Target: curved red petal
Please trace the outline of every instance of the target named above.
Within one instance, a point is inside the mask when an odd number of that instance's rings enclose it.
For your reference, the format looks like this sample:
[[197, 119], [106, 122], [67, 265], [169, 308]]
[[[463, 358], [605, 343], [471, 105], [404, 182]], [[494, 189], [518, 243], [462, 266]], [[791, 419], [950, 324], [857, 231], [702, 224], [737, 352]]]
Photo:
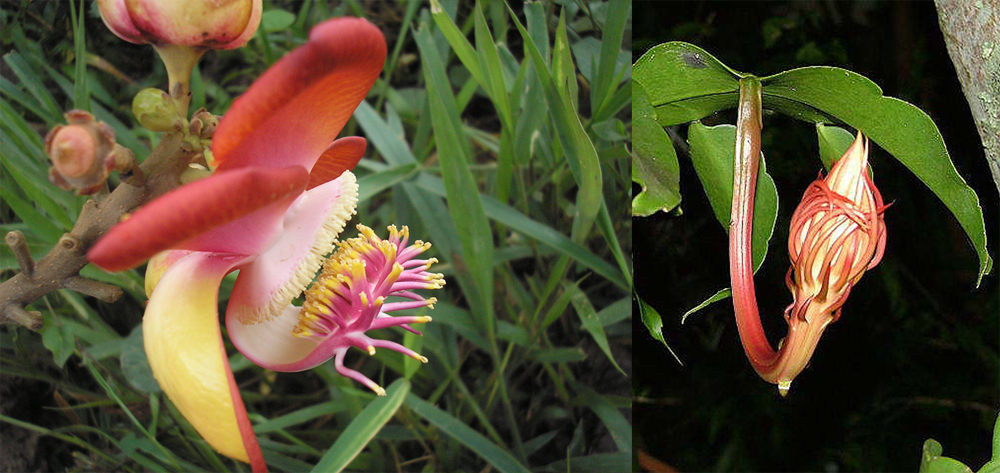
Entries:
[[351, 170], [357, 165], [364, 153], [366, 146], [366, 141], [363, 137], [349, 136], [334, 141], [320, 157], [311, 170], [307, 190], [339, 177], [346, 171]]
[[352, 18], [337, 18], [318, 25], [311, 31], [309, 41], [282, 59], [267, 71], [236, 101], [221, 121], [214, 135], [212, 151], [221, 170], [247, 166], [282, 167], [297, 164], [309, 169], [338, 134], [378, 77], [385, 61], [386, 47], [384, 36], [376, 27], [364, 19]]
[[[135, 267], [161, 251], [172, 248], [222, 225], [232, 222], [289, 196], [301, 194], [308, 180], [308, 173], [300, 165], [278, 169], [259, 169], [255, 168], [219, 173], [176, 189], [148, 203], [122, 222], [116, 225], [89, 250], [88, 259], [106, 271], [120, 271]], [[232, 248], [239, 248], [239, 243], [233, 237]], [[280, 219], [282, 212], [273, 217]]]

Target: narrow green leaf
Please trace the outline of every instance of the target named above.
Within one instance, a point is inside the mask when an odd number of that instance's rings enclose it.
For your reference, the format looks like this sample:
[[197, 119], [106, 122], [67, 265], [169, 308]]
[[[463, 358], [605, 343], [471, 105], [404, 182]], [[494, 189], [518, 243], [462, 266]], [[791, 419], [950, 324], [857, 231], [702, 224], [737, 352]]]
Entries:
[[504, 80], [503, 68], [500, 62], [497, 46], [494, 42], [482, 10], [481, 2], [476, 2], [474, 15], [475, 19], [475, 38], [477, 49], [483, 69], [485, 83], [481, 83], [488, 92], [491, 99], [505, 128], [513, 130], [515, 126], [511, 111], [507, 90], [507, 86]]
[[632, 426], [616, 406], [615, 406], [603, 396], [585, 385], [575, 384], [574, 389], [580, 392], [582, 401], [586, 405], [597, 415], [608, 430], [619, 450], [625, 452], [631, 452], [633, 440], [632, 433]]
[[493, 283], [493, 255], [494, 249], [492, 232], [480, 199], [478, 186], [469, 168], [472, 159], [470, 145], [465, 137], [449, 83], [445, 75], [444, 66], [437, 53], [427, 28], [421, 28], [415, 35], [423, 60], [422, 67], [429, 96], [435, 99], [429, 100], [436, 144], [441, 165], [442, 176], [448, 197], [448, 209], [459, 233], [465, 259], [483, 297], [483, 306], [475, 309], [490, 334], [493, 329], [493, 306], [492, 301]]
[[[531, 219], [518, 211], [486, 195], [480, 195], [484, 209], [488, 217], [537, 241], [557, 251], [561, 252], [625, 290], [631, 286], [626, 282], [622, 274], [611, 265], [598, 257], [582, 246], [574, 242], [558, 231], [551, 227]], [[417, 178], [417, 186], [439, 196], [445, 196], [444, 187], [439, 179], [424, 173]]]
[[602, 33], [600, 57], [595, 81], [591, 90], [591, 101], [595, 116], [602, 116], [607, 105], [614, 93], [617, 85], [613, 80], [616, 74], [617, 62], [621, 48], [625, 25], [631, 5], [630, 0], [611, 0], [606, 6], [606, 19]]
[[525, 43], [526, 55], [530, 55], [543, 88], [552, 116], [552, 121], [571, 169], [579, 187], [577, 197], [571, 238], [577, 242], [582, 242], [590, 232], [597, 214], [602, 196], [601, 184], [602, 180], [600, 163], [595, 149], [569, 99], [558, 90], [537, 47], [530, 36], [513, 13], [512, 18]]
[[448, 413], [440, 409], [411, 393], [406, 397], [406, 404], [417, 414], [422, 417], [440, 430], [471, 450], [502, 473], [530, 473], [529, 469], [516, 460], [512, 455], [502, 448], [491, 442], [485, 437]]
[[86, 8], [84, 0], [80, 0], [79, 14], [71, 1], [70, 5], [71, 19], [73, 23], [74, 49], [75, 61], [74, 94], [74, 108], [87, 111], [90, 111], [90, 94], [88, 90], [88, 81], [86, 63], [87, 56], [85, 38], [85, 24]]
[[633, 66], [633, 79], [644, 86], [650, 104], [654, 109], [661, 125], [666, 126], [695, 121], [718, 111], [734, 108], [738, 100], [739, 87], [738, 80], [742, 75], [726, 66], [704, 50], [688, 43], [678, 42], [668, 42], [649, 49]]
[[663, 326], [662, 319], [658, 312], [641, 298], [633, 292], [633, 296], [639, 306], [640, 314], [641, 319], [653, 338], [662, 343], [679, 364], [684, 365], [677, 355], [666, 342], [663, 336], [662, 331]]
[[718, 301], [731, 297], [731, 288], [725, 288], [718, 291], [707, 299], [693, 308], [683, 314], [681, 320], [681, 324], [684, 324], [689, 316], [701, 310], [711, 304]]
[[979, 257], [978, 286], [983, 276], [991, 271], [992, 261], [987, 249], [987, 240], [981, 207], [977, 195], [959, 174], [951, 160], [940, 132], [930, 117], [916, 106], [895, 98], [884, 96], [880, 87], [865, 77], [847, 70], [831, 67], [805, 67], [762, 78], [764, 107], [793, 115], [796, 111], [785, 106], [789, 103], [796, 103], [816, 110], [862, 131], [873, 141], [902, 163], [938, 197], [954, 215], [970, 239]]
[[439, 0], [431, 0], [431, 14], [438, 28], [448, 42], [459, 59], [477, 82], [485, 87], [488, 84], [476, 51], [442, 6]]
[[563, 348], [553, 348], [536, 351], [531, 354], [531, 358], [538, 362], [546, 362], [565, 363], [582, 361], [586, 359], [586, 354], [580, 347], [567, 347]]
[[633, 82], [633, 145], [632, 180], [640, 185], [642, 189], [632, 200], [632, 215], [641, 216], [648, 216], [658, 211], [669, 212], [679, 205], [681, 198], [679, 187], [680, 173], [676, 152], [668, 135], [656, 120], [656, 115], [649, 103], [645, 91], [641, 84]]
[[19, 52], [15, 51], [4, 55], [4, 60], [23, 85], [39, 104], [41, 108], [31, 110], [45, 120], [47, 126], [52, 127], [61, 120], [62, 113], [54, 98], [44, 86], [44, 82], [24, 59]]
[[617, 452], [613, 453], [601, 453], [583, 456], [579, 456], [573, 457], [548, 464], [542, 471], [547, 472], [601, 473], [612, 472], [623, 472], [628, 471], [629, 463], [632, 458], [632, 454], [628, 452]]
[[[719, 223], [728, 231], [732, 206], [733, 178], [733, 160], [735, 148], [735, 127], [729, 124], [707, 127], [699, 123], [694, 123], [689, 127], [688, 140], [693, 164]], [[768, 243], [773, 232], [777, 214], [777, 192], [773, 181], [766, 171], [765, 159], [761, 158], [754, 206], [752, 247], [755, 272], [763, 262], [767, 252]]]
[[570, 301], [574, 308], [585, 330], [587, 330], [598, 345], [619, 372], [626, 376], [627, 375], [620, 367], [615, 360], [608, 343], [606, 335], [596, 311], [584, 292], [580, 290], [576, 284], [566, 281], [563, 285], [564, 290], [570, 295]]
[[396, 166], [408, 164], [417, 162], [415, 158], [403, 136], [394, 132], [372, 107], [366, 101], [362, 101], [353, 114], [354, 118], [365, 132], [367, 139], [389, 164]]
[[404, 379], [397, 379], [386, 391], [386, 396], [377, 397], [348, 425], [330, 448], [312, 470], [314, 472], [339, 472], [348, 466], [378, 432], [394, 415], [408, 395], [410, 388], [410, 383]]
[[359, 203], [366, 201], [385, 190], [407, 179], [420, 170], [416, 162], [397, 166], [382, 171], [370, 174], [363, 177], [358, 180], [358, 185], [359, 189], [358, 198]]

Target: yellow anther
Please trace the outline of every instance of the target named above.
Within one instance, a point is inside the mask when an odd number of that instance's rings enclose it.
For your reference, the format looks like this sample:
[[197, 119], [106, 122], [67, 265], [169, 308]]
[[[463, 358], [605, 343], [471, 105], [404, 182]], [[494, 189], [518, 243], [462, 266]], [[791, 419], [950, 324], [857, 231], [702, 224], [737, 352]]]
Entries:
[[[432, 317], [428, 316], [422, 316], [418, 318], [416, 322], [419, 323], [428, 323], [432, 321]], [[437, 301], [432, 298], [431, 302], [432, 301], [436, 302]]]
[[384, 296], [380, 296], [375, 299], [374, 303], [374, 307], [381, 307], [385, 301], [385, 297]]
[[377, 387], [372, 390], [379, 396], [383, 396], [382, 397], [386, 396], [386, 391], [382, 388], [377, 386]]
[[369, 345], [367, 348], [368, 353], [373, 356], [376, 354], [376, 350], [374, 346]]
[[363, 306], [368, 306], [369, 303], [367, 294], [364, 292], [360, 292], [359, 294], [359, 298]]

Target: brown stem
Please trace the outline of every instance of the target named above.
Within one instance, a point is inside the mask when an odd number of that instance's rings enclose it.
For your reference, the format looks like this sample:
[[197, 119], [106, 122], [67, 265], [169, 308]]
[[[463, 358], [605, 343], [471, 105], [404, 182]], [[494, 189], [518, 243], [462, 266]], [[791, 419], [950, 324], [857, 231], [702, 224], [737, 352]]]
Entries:
[[195, 154], [183, 149], [184, 134], [180, 131], [164, 135], [160, 143], [145, 161], [134, 170], [145, 178], [142, 186], [131, 185], [128, 179], [99, 201], [87, 200], [71, 233], [63, 235], [53, 249], [36, 263], [32, 263], [23, 235], [12, 231], [5, 239], [17, 258], [22, 271], [0, 284], [0, 323], [18, 323], [36, 331], [40, 326], [40, 315], [26, 311], [24, 307], [52, 291], [66, 287], [111, 303], [122, 295], [120, 289], [80, 277], [78, 272], [89, 263], [86, 258], [87, 250], [105, 233], [126, 215], [146, 202], [178, 186], [179, 177]]
[[27, 247], [26, 239], [21, 231], [11, 231], [6, 235], [5, 240], [7, 244], [14, 254], [19, 266], [21, 272], [25, 273], [29, 276], [33, 275], [35, 267], [33, 259]]

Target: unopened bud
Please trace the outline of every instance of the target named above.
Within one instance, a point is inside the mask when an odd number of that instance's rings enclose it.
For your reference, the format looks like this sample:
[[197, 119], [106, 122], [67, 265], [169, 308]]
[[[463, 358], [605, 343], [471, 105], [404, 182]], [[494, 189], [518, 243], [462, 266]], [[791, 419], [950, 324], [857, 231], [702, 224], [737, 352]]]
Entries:
[[74, 110], [64, 114], [69, 124], [56, 126], [47, 135], [45, 141], [45, 150], [52, 160], [53, 165], [49, 172], [50, 181], [66, 190], [75, 189], [81, 194], [91, 194], [99, 190], [106, 180], [115, 160], [115, 133], [105, 122], [97, 122], [90, 113], [78, 110]]
[[164, 91], [153, 88], [146, 88], [139, 92], [133, 100], [132, 107], [133, 114], [144, 128], [157, 132], [163, 132], [170, 131], [180, 126], [180, 120], [183, 118], [177, 109], [174, 100]]

